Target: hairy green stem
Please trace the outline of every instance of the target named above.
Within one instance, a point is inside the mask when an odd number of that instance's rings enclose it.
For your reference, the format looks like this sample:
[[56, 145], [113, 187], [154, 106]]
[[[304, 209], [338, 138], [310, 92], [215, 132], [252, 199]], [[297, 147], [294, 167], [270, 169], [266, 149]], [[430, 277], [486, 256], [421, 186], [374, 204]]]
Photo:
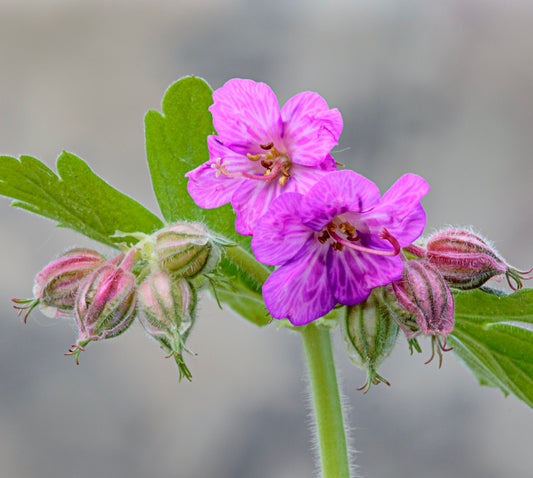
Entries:
[[239, 246], [231, 246], [226, 248], [226, 257], [235, 264], [246, 272], [257, 284], [262, 285], [268, 277], [270, 273], [269, 269], [260, 263], [249, 253]]
[[320, 459], [322, 471], [322, 478], [350, 478], [350, 473], [345, 431], [340, 397], [332, 351], [329, 329], [315, 325], [312, 323], [300, 329], [309, 371], [320, 453]]

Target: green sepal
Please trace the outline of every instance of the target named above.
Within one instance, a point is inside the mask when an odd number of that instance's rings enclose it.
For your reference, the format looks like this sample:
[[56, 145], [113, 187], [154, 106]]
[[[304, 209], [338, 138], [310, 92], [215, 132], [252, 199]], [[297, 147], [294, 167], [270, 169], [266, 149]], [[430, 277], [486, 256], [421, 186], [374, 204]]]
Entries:
[[506, 395], [513, 394], [533, 409], [533, 289], [524, 289], [509, 295], [499, 295], [479, 290], [455, 292], [455, 323], [453, 332], [447, 336], [448, 344], [453, 347], [453, 351], [473, 373], [481, 385], [499, 388]]
[[[21, 156], [20, 160], [9, 156], [0, 156], [0, 194], [14, 200], [10, 205], [24, 209], [57, 222], [59, 227], [67, 227], [95, 240], [112, 246], [125, 241], [124, 237], [112, 237], [117, 230], [127, 233], [136, 231], [151, 233], [163, 226], [161, 220], [136, 201], [115, 189], [95, 174], [83, 160], [71, 153], [63, 152], [57, 159], [57, 174], [40, 161], [30, 156]], [[135, 238], [130, 237], [130, 242], [136, 242]]]

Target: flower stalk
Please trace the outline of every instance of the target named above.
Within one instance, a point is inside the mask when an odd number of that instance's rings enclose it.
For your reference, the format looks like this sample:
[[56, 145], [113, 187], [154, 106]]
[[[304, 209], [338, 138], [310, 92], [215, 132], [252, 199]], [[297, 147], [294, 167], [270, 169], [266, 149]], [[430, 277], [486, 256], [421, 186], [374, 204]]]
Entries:
[[311, 323], [300, 329], [307, 361], [312, 392], [314, 413], [320, 453], [320, 463], [322, 471], [321, 478], [350, 478], [350, 471], [345, 430], [340, 396], [332, 350], [329, 329]]

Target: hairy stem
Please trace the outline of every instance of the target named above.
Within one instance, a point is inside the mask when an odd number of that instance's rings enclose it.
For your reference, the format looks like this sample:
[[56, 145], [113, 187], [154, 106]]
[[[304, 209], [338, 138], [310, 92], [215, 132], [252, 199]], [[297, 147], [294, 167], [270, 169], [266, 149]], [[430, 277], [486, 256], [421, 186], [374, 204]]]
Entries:
[[320, 460], [322, 471], [322, 478], [349, 478], [350, 474], [346, 440], [341, 403], [332, 351], [329, 329], [319, 327], [312, 323], [300, 329], [308, 366], [311, 385], [320, 453]]
[[226, 247], [226, 257], [235, 264], [246, 272], [257, 284], [262, 285], [268, 277], [270, 273], [269, 269], [264, 266], [260, 263], [250, 254], [241, 247], [239, 246]]

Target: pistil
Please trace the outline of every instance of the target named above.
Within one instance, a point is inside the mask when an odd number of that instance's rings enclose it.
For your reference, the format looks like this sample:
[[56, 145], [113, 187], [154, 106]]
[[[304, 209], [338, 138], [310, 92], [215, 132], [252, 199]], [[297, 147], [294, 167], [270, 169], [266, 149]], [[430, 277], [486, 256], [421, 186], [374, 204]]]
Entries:
[[[326, 228], [325, 234], [326, 233], [335, 241], [332, 246], [336, 250], [342, 251], [343, 246], [359, 252], [363, 252], [383, 256], [395, 256], [399, 254], [401, 250], [401, 246], [395, 237], [384, 227], [379, 234], [380, 238], [389, 242], [393, 246], [393, 250], [389, 251], [371, 248], [354, 243], [360, 238], [358, 232], [356, 238], [352, 234], [356, 232], [356, 228], [349, 223], [343, 223], [338, 226], [332, 223], [329, 223]], [[346, 234], [348, 238], [344, 239], [336, 232], [337, 227], [340, 231]], [[317, 239], [322, 243], [325, 242], [324, 234]]]

